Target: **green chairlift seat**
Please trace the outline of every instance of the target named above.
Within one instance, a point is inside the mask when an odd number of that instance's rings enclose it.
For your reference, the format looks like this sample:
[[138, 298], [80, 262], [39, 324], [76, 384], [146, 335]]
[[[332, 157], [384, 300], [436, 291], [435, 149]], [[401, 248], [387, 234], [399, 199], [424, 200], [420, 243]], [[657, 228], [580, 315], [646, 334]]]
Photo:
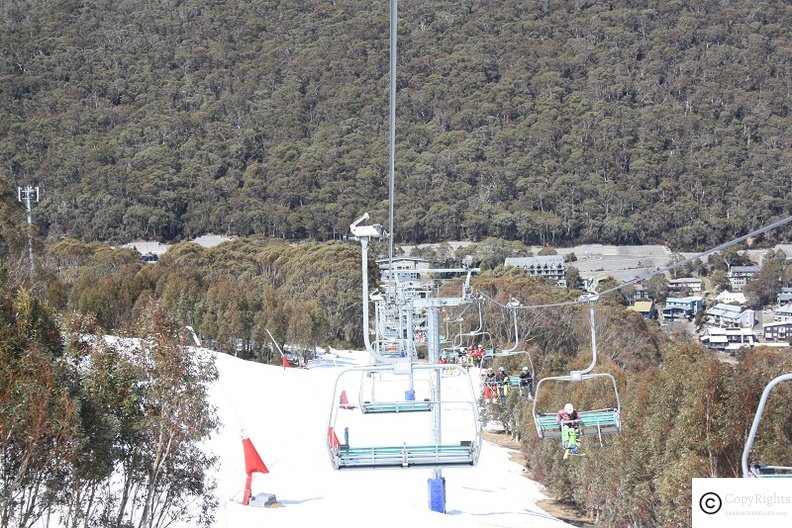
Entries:
[[533, 414], [538, 436], [542, 438], [561, 438], [561, 426], [556, 422], [557, 412], [540, 412], [537, 407], [540, 400], [540, 391], [543, 384], [549, 381], [568, 382], [583, 382], [598, 378], [605, 378], [610, 381], [613, 388], [616, 406], [612, 407], [592, 410], [578, 410], [578, 414], [581, 420], [579, 435], [596, 435], [600, 437], [604, 434], [618, 433], [621, 429], [620, 402], [615, 379], [611, 374], [603, 373], [591, 373], [575, 376], [559, 376], [543, 378], [536, 384], [533, 407]]
[[[483, 434], [475, 389], [468, 371], [451, 364], [410, 364], [405, 366], [394, 365], [373, 365], [346, 369], [338, 375], [328, 426], [327, 445], [334, 469], [409, 468], [455, 466], [473, 466], [477, 464], [483, 440]], [[437, 385], [433, 386], [434, 399], [374, 402], [361, 400], [358, 404], [363, 413], [356, 413], [348, 408], [341, 408], [338, 403], [342, 385], [342, 377], [349, 373], [371, 377], [396, 373], [401, 368], [408, 368], [434, 379]], [[357, 446], [348, 433], [351, 428], [354, 438], [362, 438]], [[344, 431], [344, 441], [339, 441], [336, 431]], [[425, 417], [411, 411], [430, 411]], [[453, 369], [458, 375], [443, 377]], [[451, 398], [442, 396], [445, 391], [451, 391]], [[450, 421], [446, 427], [441, 423]]]
[[333, 457], [333, 466], [338, 469], [400, 468], [446, 466], [470, 466], [474, 465], [478, 456], [476, 442], [460, 442], [459, 444], [415, 445], [390, 446], [352, 447], [340, 444], [331, 450]]
[[388, 402], [366, 401], [360, 402], [360, 408], [363, 413], [393, 413], [404, 412], [431, 411], [432, 407], [432, 402], [427, 399], [422, 400], [410, 400]]
[[[607, 409], [578, 412], [581, 422], [579, 429], [579, 435], [598, 435], [620, 432], [620, 417], [618, 408]], [[535, 417], [536, 425], [539, 432], [539, 436], [543, 438], [559, 438], [562, 436], [561, 427], [556, 421], [557, 413], [544, 413]]]
[[[425, 380], [419, 392], [420, 398], [416, 399], [416, 387], [407, 384], [408, 380], [409, 366], [405, 367], [406, 361], [398, 365], [402, 370], [402, 376], [395, 376], [389, 380], [385, 380], [382, 376], [389, 376], [389, 372], [377, 372], [372, 370], [367, 373], [367, 382], [361, 383], [360, 391], [358, 399], [360, 408], [362, 413], [389, 413], [412, 412], [424, 412], [432, 410], [433, 402], [425, 396], [433, 394], [432, 382]], [[412, 399], [408, 399], [409, 390], [403, 390], [406, 388], [412, 388]], [[400, 392], [393, 389], [397, 387], [401, 388]], [[394, 372], [396, 372], [397, 364], [394, 364]], [[385, 390], [377, 390], [382, 387], [386, 387]]]

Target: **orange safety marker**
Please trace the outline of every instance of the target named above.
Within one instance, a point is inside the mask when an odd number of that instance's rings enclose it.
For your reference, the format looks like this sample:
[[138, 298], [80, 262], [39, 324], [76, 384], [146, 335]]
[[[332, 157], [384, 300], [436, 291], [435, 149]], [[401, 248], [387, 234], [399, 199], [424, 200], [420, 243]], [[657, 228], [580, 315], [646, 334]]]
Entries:
[[269, 471], [249, 438], [244, 438], [242, 441], [245, 460], [245, 468], [247, 475], [242, 503], [248, 505], [250, 501], [252, 479], [252, 475], [254, 472], [269, 473]]
[[332, 426], [328, 426], [328, 442], [330, 447], [338, 447], [340, 444], [338, 437], [337, 437]]
[[340, 407], [344, 409], [346, 409], [350, 408], [350, 407], [347, 395], [345, 390], [341, 392], [340, 401]]

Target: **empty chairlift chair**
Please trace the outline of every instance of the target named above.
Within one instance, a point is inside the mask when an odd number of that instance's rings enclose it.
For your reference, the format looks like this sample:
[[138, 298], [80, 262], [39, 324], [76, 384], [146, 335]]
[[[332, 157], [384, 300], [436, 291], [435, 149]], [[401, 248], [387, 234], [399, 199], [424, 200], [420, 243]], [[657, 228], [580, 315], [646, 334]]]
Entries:
[[361, 412], [354, 403], [343, 407], [337, 402], [345, 387], [359, 383], [372, 372], [376, 374], [391, 373], [399, 367], [392, 365], [377, 365], [347, 369], [338, 375], [327, 432], [327, 447], [334, 469], [413, 468], [464, 466], [475, 466], [478, 460], [483, 439], [476, 394], [467, 371], [455, 376], [444, 376], [442, 371], [456, 367], [442, 364], [410, 365], [418, 379], [430, 379], [435, 383], [430, 412]]
[[432, 407], [433, 388], [430, 380], [425, 375], [416, 380], [411, 369], [401, 372], [392, 370], [383, 372], [371, 371], [366, 373], [360, 384], [359, 405], [362, 413], [376, 413], [430, 411]]

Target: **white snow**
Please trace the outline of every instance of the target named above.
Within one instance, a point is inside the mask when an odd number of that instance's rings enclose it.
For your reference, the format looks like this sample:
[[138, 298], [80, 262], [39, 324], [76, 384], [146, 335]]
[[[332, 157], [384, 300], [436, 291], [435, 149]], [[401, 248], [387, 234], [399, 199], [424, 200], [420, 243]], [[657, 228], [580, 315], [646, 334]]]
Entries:
[[[470, 468], [443, 468], [442, 474], [446, 481], [446, 514], [430, 510], [428, 479], [433, 477], [432, 469], [333, 470], [325, 442], [331, 409], [338, 404], [334, 396], [336, 378], [345, 367], [367, 363], [368, 357], [360, 352], [337, 352], [310, 363], [311, 369], [287, 369], [246, 361], [220, 353], [215, 353], [220, 377], [211, 394], [223, 426], [208, 445], [220, 458], [216, 474], [220, 504], [216, 516], [214, 528], [234, 528], [312, 526], [339, 526], [351, 528], [494, 527], [513, 528], [529, 526], [569, 526], [544, 512], [535, 502], [546, 498], [540, 485], [526, 478], [520, 465], [509, 460], [510, 450], [485, 442], [478, 465]], [[252, 493], [274, 494], [282, 507], [269, 508], [245, 506], [240, 503], [246, 477], [242, 445], [243, 437], [250, 438], [270, 472], [266, 474], [254, 474]], [[357, 388], [350, 388], [350, 396], [357, 396]], [[425, 429], [426, 424], [419, 420], [416, 424]], [[350, 414], [360, 410], [344, 410]]]
[[[140, 254], [153, 253], [160, 256], [166, 252], [173, 244], [164, 244], [156, 241], [136, 240], [122, 245], [123, 248], [131, 248], [137, 250]], [[206, 234], [191, 240], [205, 248], [212, 248], [222, 243], [234, 239], [231, 237], [213, 234]]]

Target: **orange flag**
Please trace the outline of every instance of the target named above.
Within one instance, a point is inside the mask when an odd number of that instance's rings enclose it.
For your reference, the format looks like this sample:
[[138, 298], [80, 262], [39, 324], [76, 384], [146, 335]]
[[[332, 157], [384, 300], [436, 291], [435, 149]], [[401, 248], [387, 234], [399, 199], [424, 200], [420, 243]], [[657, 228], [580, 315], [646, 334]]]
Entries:
[[338, 437], [337, 437], [332, 426], [328, 426], [328, 443], [330, 448], [338, 447], [340, 444]]
[[254, 472], [269, 473], [268, 469], [262, 460], [260, 456], [249, 438], [245, 438], [242, 440], [245, 460], [246, 473], [251, 474]]

